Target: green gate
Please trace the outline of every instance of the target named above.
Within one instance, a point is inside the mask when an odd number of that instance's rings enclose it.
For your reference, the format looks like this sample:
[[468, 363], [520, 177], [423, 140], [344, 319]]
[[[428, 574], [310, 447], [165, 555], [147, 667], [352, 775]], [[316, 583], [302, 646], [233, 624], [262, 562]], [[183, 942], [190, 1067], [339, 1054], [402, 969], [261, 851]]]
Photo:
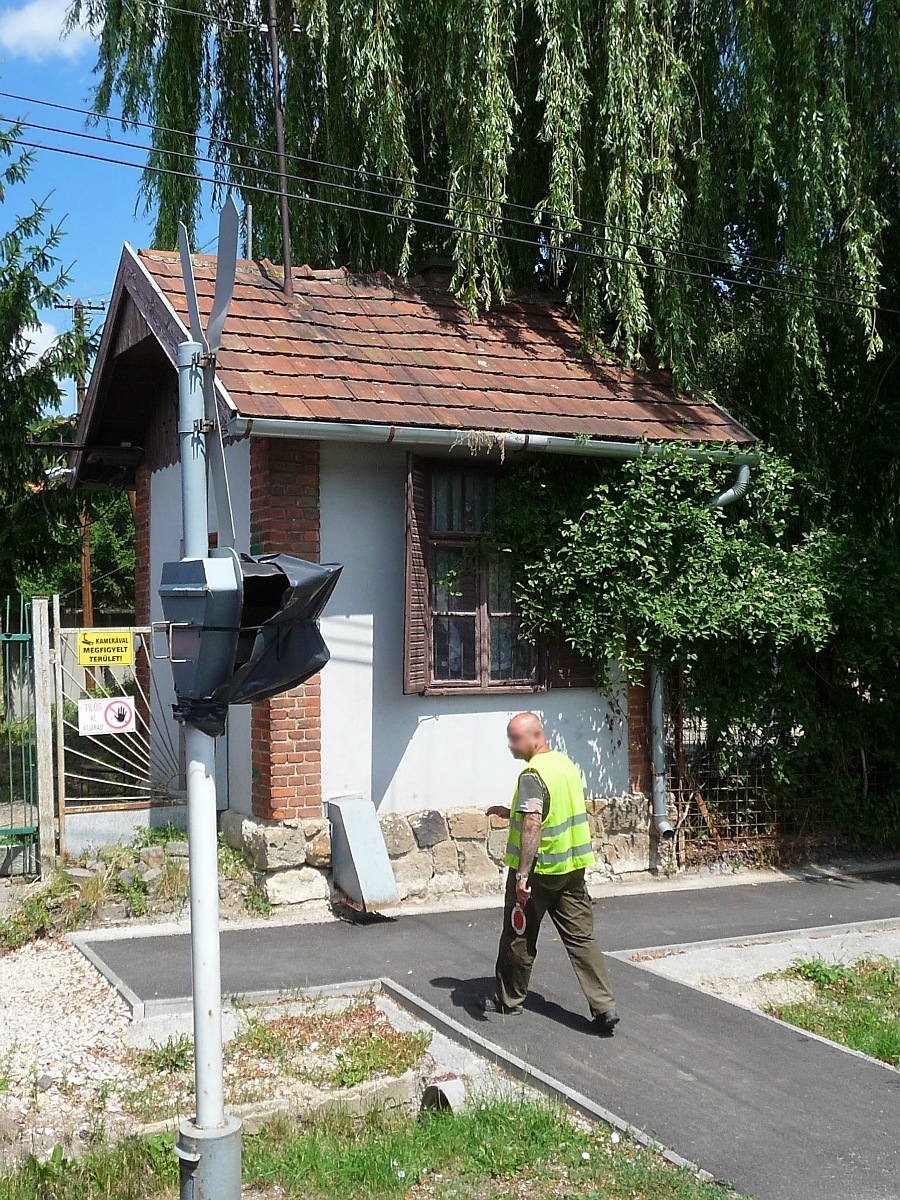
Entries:
[[0, 614], [0, 648], [2, 652], [2, 713], [0, 717], [0, 876], [36, 874], [38, 869], [38, 815], [35, 737], [35, 706], [31, 604], [22, 597], [7, 598]]

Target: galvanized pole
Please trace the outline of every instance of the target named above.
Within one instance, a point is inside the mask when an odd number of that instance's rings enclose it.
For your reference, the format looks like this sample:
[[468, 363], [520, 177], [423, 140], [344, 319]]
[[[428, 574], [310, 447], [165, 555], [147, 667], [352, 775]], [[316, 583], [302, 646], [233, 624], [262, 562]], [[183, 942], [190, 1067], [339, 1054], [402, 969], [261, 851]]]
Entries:
[[56, 864], [56, 846], [54, 800], [54, 749], [52, 725], [52, 693], [49, 624], [49, 600], [45, 597], [35, 597], [32, 602], [32, 616], [35, 730], [35, 746], [37, 762], [37, 783], [40, 871], [45, 881]]
[[[176, 1152], [181, 1160], [181, 1200], [241, 1200], [241, 1122], [224, 1114], [224, 1102], [218, 893], [215, 740], [186, 723], [185, 738], [188, 809], [193, 1013], [195, 1062], [196, 1112], [194, 1119], [181, 1122]], [[208, 557], [207, 427], [204, 397], [204, 347], [198, 342], [185, 342], [178, 347], [179, 415], [183, 516], [183, 559]]]
[[65, 759], [64, 690], [63, 661], [64, 647], [61, 624], [60, 594], [53, 594], [52, 601], [53, 664], [54, 680], [56, 754], [56, 776], [58, 819], [59, 854], [62, 858], [66, 852], [65, 840], [66, 836], [65, 821], [66, 817], [65, 796]]

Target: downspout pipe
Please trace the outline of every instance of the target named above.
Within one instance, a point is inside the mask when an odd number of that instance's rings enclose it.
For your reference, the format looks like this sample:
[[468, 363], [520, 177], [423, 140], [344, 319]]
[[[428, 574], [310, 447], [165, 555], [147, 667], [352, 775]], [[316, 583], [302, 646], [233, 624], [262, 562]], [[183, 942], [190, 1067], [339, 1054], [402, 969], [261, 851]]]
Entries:
[[729, 487], [710, 499], [709, 506], [715, 508], [722, 508], [743, 497], [749, 488], [751, 471], [749, 462], [743, 462], [739, 465], [733, 484]]
[[648, 680], [650, 696], [650, 725], [652, 780], [651, 792], [653, 823], [660, 837], [667, 840], [674, 837], [675, 831], [668, 818], [666, 772], [665, 734], [662, 674], [657, 666], [651, 665], [648, 672]]
[[[654, 826], [662, 839], [673, 838], [675, 831], [668, 818], [666, 775], [666, 749], [662, 674], [657, 666], [651, 665], [648, 672], [648, 681], [650, 693], [650, 724], [652, 779], [652, 811]], [[738, 465], [736, 476], [731, 486], [710, 499], [709, 506], [715, 508], [725, 507], [746, 495], [750, 482], [750, 463], [744, 461]]]
[[[397, 426], [305, 419], [254, 418], [235, 416], [226, 430], [231, 437], [259, 436], [273, 438], [307, 438], [312, 440], [375, 444], [392, 444], [429, 449], [466, 449], [482, 450], [499, 449], [506, 453], [530, 451], [590, 457], [629, 459], [660, 455], [667, 447], [662, 443], [569, 437], [558, 435], [412, 426]], [[683, 445], [684, 453], [690, 458], [701, 461], [729, 463], [738, 466], [754, 466], [759, 460], [758, 453], [733, 449], [712, 449], [707, 446]]]

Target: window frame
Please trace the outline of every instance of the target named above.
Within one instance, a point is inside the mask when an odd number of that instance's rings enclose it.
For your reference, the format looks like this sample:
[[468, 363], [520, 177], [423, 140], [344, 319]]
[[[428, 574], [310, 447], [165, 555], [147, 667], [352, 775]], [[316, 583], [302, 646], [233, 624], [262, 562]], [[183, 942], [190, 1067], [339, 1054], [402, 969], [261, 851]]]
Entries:
[[[419, 694], [443, 695], [530, 694], [546, 690], [543, 678], [541, 649], [539, 645], [531, 648], [532, 678], [492, 681], [490, 677], [491, 653], [491, 617], [490, 610], [491, 568], [488, 554], [479, 546], [480, 532], [460, 530], [434, 530], [433, 523], [434, 476], [440, 471], [459, 472], [465, 479], [477, 474], [498, 477], [503, 469], [497, 464], [477, 464], [418, 458], [410, 466], [423, 472], [426, 484], [425, 493], [426, 500], [425, 527], [419, 530], [427, 583], [427, 594], [424, 599], [426, 637], [427, 641], [425, 683]], [[477, 679], [449, 680], [435, 678], [434, 663], [434, 619], [442, 613], [436, 612], [433, 603], [433, 559], [435, 550], [460, 550], [464, 552], [474, 546], [475, 550], [473, 566], [475, 589], [475, 655]], [[461, 502], [465, 508], [465, 492]]]
[[[456, 469], [465, 473], [484, 472], [499, 478], [504, 468], [499, 462], [473, 463], [408, 454], [407, 462], [406, 501], [406, 558], [403, 624], [403, 694], [435, 696], [538, 694], [557, 689], [592, 689], [596, 687], [595, 675], [589, 664], [563, 642], [539, 637], [531, 652], [534, 665], [532, 681], [490, 681], [490, 622], [476, 619], [476, 652], [479, 662], [479, 680], [435, 680], [433, 665], [433, 625], [431, 547], [464, 548], [478, 540], [478, 533], [432, 530], [432, 478], [436, 469]], [[480, 568], [478, 574], [479, 605], [487, 616], [490, 595], [490, 568]]]

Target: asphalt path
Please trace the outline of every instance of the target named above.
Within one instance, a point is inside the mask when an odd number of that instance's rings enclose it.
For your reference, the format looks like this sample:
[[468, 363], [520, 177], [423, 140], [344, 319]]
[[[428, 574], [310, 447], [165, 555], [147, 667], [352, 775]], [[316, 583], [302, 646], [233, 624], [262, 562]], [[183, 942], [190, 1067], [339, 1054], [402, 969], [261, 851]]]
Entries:
[[[229, 994], [283, 990], [389, 976], [456, 1020], [625, 1119], [755, 1200], [898, 1200], [900, 1186], [900, 1074], [739, 1007], [616, 958], [608, 961], [622, 1021], [613, 1038], [598, 1038], [591, 1029], [584, 1002], [551, 923], [544, 927], [526, 1013], [518, 1017], [485, 1019], [475, 1010], [477, 997], [490, 988], [501, 911], [496, 909], [404, 916], [366, 926], [340, 922], [226, 930], [222, 934], [223, 990]], [[838, 877], [815, 874], [790, 882], [612, 897], [595, 902], [596, 927], [606, 950], [624, 951], [900, 918], [900, 871]], [[165, 1002], [190, 995], [190, 945], [186, 934], [92, 940], [91, 952], [143, 1002]]]

